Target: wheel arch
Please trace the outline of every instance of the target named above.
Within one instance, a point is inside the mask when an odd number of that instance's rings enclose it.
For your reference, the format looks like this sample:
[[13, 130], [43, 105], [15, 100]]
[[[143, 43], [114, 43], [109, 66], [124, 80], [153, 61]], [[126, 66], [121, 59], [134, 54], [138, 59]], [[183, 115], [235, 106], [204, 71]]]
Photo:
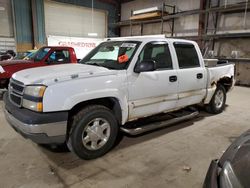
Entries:
[[69, 132], [73, 116], [79, 112], [82, 109], [87, 106], [92, 105], [102, 105], [106, 107], [112, 111], [114, 115], [117, 120], [118, 124], [121, 124], [122, 122], [122, 110], [121, 105], [118, 98], [113, 97], [105, 97], [101, 98], [93, 99], [81, 102], [72, 107], [69, 111], [68, 129], [67, 127], [67, 129]]
[[211, 83], [211, 86], [207, 88], [207, 92], [206, 96], [203, 101], [203, 104], [209, 104], [211, 100], [218, 85], [222, 85], [225, 89], [227, 93], [228, 92], [233, 88], [234, 84], [234, 78], [233, 76], [231, 77], [224, 77], [220, 78], [216, 83], [215, 81]]
[[220, 84], [221, 85], [226, 89], [226, 92], [230, 91], [233, 86], [234, 82], [234, 78], [232, 77], [224, 77], [218, 80], [216, 85]]

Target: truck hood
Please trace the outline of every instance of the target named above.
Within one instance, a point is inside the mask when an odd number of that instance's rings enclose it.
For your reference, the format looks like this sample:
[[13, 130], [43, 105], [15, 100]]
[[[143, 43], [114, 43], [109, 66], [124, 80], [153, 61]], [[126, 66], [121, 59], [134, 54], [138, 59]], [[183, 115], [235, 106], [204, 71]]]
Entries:
[[4, 67], [5, 66], [13, 65], [18, 64], [24, 64], [31, 63], [35, 62], [32, 60], [6, 60], [4, 61], [0, 61], [0, 66]]
[[12, 78], [21, 82], [25, 84], [25, 85], [36, 84], [40, 84], [47, 85], [47, 86], [55, 84], [59, 82], [62, 82], [74, 79], [93, 77], [100, 76], [112, 75], [117, 74], [117, 70], [110, 70], [106, 68], [97, 66], [78, 64], [66, 64], [62, 65], [56, 65], [29, 69], [23, 70], [13, 74]]

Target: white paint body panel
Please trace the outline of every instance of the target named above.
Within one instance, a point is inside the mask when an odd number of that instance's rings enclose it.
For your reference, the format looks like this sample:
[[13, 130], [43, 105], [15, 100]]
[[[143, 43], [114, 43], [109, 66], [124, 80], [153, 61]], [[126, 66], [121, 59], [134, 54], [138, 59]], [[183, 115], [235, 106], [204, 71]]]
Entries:
[[[43, 99], [43, 112], [66, 111], [71, 110], [75, 105], [88, 100], [108, 97], [112, 97], [118, 100], [122, 110], [122, 125], [133, 119], [173, 110], [202, 102], [208, 103], [215, 90], [212, 86], [213, 83], [224, 77], [234, 77], [234, 65], [228, 65], [210, 68], [205, 68], [203, 59], [196, 43], [191, 41], [175, 39], [170, 39], [163, 37], [130, 37], [111, 39], [124, 41], [129, 40], [140, 41], [141, 43], [127, 69], [118, 71], [95, 66], [76, 64], [58, 65], [24, 70], [14, 74], [13, 78], [27, 85], [31, 85], [42, 84], [47, 86]], [[166, 41], [169, 45], [173, 63], [173, 70], [167, 70], [139, 73], [133, 71], [139, 55], [145, 44], [153, 41]], [[201, 67], [192, 69], [178, 69], [178, 63], [173, 45], [174, 41], [183, 42], [188, 42], [195, 45], [200, 61]], [[169, 76], [177, 75], [179, 81], [175, 82], [169, 82]], [[203, 79], [196, 79], [196, 73], [203, 73]]]
[[[193, 42], [192, 44], [194, 45], [199, 59], [200, 65], [200, 67], [193, 68], [179, 69], [177, 70], [178, 74], [178, 98], [177, 107], [181, 107], [190, 105], [195, 104], [201, 103], [205, 96], [207, 91], [206, 89], [207, 77], [206, 69], [204, 66], [204, 61], [201, 53], [197, 44]], [[175, 54], [175, 62], [179, 62], [178, 61], [175, 51], [173, 49], [173, 54]], [[201, 74], [204, 76], [200, 79], [197, 79], [197, 74]]]
[[147, 116], [163, 112], [164, 111], [172, 109], [176, 107], [178, 96], [178, 82], [169, 82], [169, 77], [177, 74], [177, 70], [160, 70], [162, 71], [145, 72], [128, 77], [129, 83], [128, 85], [130, 110], [129, 111], [129, 119], [132, 119], [140, 117]]
[[[208, 104], [210, 101], [213, 95], [215, 90], [216, 90], [216, 85], [217, 81], [221, 79], [222, 78], [229, 78], [234, 77], [234, 65], [232, 64], [228, 64], [230, 65], [219, 66], [207, 68], [207, 95], [204, 101], [204, 104]], [[235, 80], [233, 80], [233, 87], [235, 83]], [[231, 90], [233, 88], [232, 86]]]
[[[206, 72], [204, 68], [191, 68], [189, 69], [182, 69], [178, 70], [178, 92], [179, 96], [178, 98], [177, 107], [188, 106], [188, 105], [197, 104], [201, 102], [206, 94], [206, 81], [207, 83], [206, 76]], [[199, 74], [200, 73], [204, 74], [202, 79], [197, 79], [197, 74]]]

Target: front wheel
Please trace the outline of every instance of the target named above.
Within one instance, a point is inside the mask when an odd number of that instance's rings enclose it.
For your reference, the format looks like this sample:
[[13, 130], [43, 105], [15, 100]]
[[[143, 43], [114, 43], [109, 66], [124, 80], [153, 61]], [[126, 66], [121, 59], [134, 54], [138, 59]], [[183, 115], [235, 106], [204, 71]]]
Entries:
[[114, 145], [118, 134], [118, 125], [117, 121], [112, 112], [112, 111], [105, 107], [100, 105], [87, 106], [73, 117], [73, 121], [67, 144], [70, 150], [74, 152], [78, 156], [83, 159], [93, 159], [101, 156], [108, 152]]
[[206, 107], [206, 109], [209, 113], [218, 114], [222, 112], [225, 108], [226, 100], [226, 91], [224, 87], [222, 85], [218, 84], [215, 92], [210, 102]]

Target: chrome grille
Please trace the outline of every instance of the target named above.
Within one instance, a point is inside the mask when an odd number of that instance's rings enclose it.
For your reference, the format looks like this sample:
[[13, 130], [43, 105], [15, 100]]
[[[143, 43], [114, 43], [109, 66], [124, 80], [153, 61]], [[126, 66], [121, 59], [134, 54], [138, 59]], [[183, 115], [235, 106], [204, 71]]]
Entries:
[[19, 107], [21, 107], [22, 103], [24, 89], [24, 85], [23, 83], [13, 79], [11, 79], [9, 85], [9, 98], [11, 102], [15, 105]]

